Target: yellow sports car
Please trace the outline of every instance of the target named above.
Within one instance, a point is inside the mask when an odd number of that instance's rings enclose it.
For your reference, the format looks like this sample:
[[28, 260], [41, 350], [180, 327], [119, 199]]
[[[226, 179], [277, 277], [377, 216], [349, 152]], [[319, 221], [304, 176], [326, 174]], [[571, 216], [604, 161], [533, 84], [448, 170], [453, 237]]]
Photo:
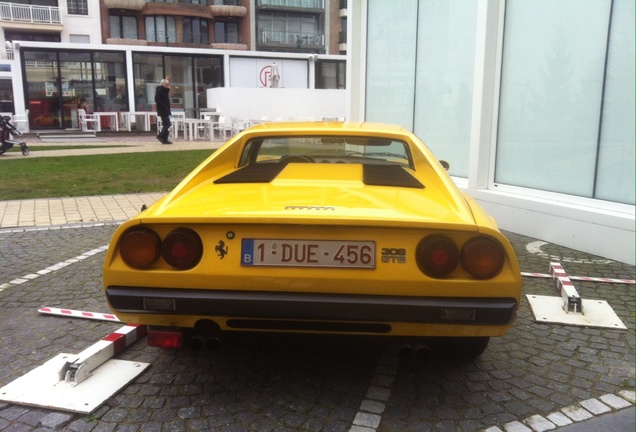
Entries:
[[103, 271], [106, 296], [112, 310], [122, 321], [149, 325], [148, 343], [153, 346], [178, 348], [191, 336], [200, 341], [222, 331], [261, 331], [403, 336], [417, 338], [460, 355], [475, 356], [483, 352], [491, 336], [502, 336], [514, 322], [521, 294], [521, 275], [514, 251], [495, 223], [472, 199], [459, 192], [441, 164], [418, 137], [399, 126], [367, 123], [315, 122], [260, 124], [238, 134], [195, 169], [173, 191], [117, 229], [110, 244]]

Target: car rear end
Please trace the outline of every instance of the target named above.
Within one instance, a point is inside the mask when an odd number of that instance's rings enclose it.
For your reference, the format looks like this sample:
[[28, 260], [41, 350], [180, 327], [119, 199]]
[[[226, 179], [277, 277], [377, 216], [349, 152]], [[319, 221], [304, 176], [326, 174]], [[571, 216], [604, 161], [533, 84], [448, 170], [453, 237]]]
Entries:
[[374, 165], [369, 168], [359, 163], [313, 163], [258, 164], [237, 170], [232, 164], [240, 155], [221, 154], [216, 172], [204, 163], [169, 196], [116, 230], [104, 264], [104, 281], [109, 305], [122, 321], [151, 325], [149, 343], [170, 348], [182, 345], [184, 331], [265, 331], [427, 337], [449, 337], [480, 341], [505, 334], [515, 320], [521, 292], [521, 276], [513, 249], [494, 223], [473, 201], [462, 196], [425, 148], [413, 156], [412, 166]]
[[163, 327], [194, 328], [205, 323], [221, 330], [252, 330], [371, 334], [406, 336], [501, 336], [513, 324], [519, 302], [520, 273], [510, 245], [497, 231], [478, 230], [473, 227], [459, 226], [453, 229], [395, 226], [356, 226], [340, 224], [311, 224], [189, 223], [185, 225], [135, 221], [121, 227], [122, 237], [109, 252], [104, 274], [108, 301], [119, 318], [125, 321]]

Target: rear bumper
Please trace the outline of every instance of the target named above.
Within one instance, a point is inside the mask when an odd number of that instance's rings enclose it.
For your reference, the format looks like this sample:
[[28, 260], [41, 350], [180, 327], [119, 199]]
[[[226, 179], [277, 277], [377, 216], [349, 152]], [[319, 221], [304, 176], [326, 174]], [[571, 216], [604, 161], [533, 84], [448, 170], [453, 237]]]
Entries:
[[229, 318], [238, 324], [260, 320], [276, 320], [389, 323], [448, 324], [491, 326], [508, 326], [515, 320], [518, 304], [515, 298], [473, 298], [384, 296], [320, 293], [303, 293], [186, 289], [132, 287], [123, 286], [111, 286], [106, 289], [106, 296], [111, 307], [116, 313], [142, 315], [188, 315]]

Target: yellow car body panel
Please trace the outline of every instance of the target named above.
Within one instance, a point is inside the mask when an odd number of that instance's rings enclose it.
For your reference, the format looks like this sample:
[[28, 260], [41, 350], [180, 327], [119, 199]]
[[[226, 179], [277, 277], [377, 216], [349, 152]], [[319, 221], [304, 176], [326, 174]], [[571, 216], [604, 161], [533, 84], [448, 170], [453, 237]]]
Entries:
[[[471, 199], [462, 194], [424, 143], [400, 126], [364, 123], [312, 123], [273, 123], [256, 126], [237, 135], [203, 162], [169, 194], [131, 220], [121, 225], [115, 232], [104, 263], [104, 283], [113, 312], [123, 321], [167, 327], [192, 328], [201, 320], [211, 320], [223, 330], [280, 331], [374, 334], [375, 323], [384, 326], [377, 333], [398, 336], [501, 336], [512, 326], [521, 295], [521, 275], [514, 251], [491, 218]], [[312, 159], [310, 163], [290, 163], [278, 168], [268, 181], [221, 181], [245, 169], [246, 174], [252, 165], [245, 162], [247, 148], [262, 141], [313, 136], [328, 137], [370, 138], [405, 143], [410, 159], [398, 171], [416, 186], [397, 185], [379, 175], [369, 184], [366, 162]], [[453, 241], [460, 250], [474, 237], [485, 236], [500, 244], [505, 256], [500, 272], [486, 279], [476, 278], [459, 265], [451, 273], [439, 278], [429, 276], [421, 270], [416, 257], [419, 243], [432, 236], [442, 236]], [[121, 236], [136, 226], [150, 227], [161, 240], [183, 226], [196, 232], [203, 243], [203, 253], [196, 266], [178, 271], [160, 258], [144, 268], [135, 268], [123, 261], [119, 246]], [[307, 256], [296, 256], [297, 265], [250, 265], [245, 260], [247, 245], [258, 244], [262, 240], [295, 249], [296, 254], [310, 254], [313, 243], [341, 242], [357, 253], [358, 244], [373, 244], [374, 255], [372, 267], [347, 267], [307, 265]], [[505, 304], [509, 314], [505, 320], [444, 321], [443, 316], [465, 307], [479, 315], [480, 305], [494, 313]], [[208, 306], [175, 312], [169, 308], [189, 294]], [[166, 310], [156, 310], [147, 305], [167, 292]], [[123, 306], [129, 293], [136, 297], [135, 306]], [[412, 311], [412, 318], [400, 319], [400, 310]], [[397, 158], [387, 152], [385, 163], [391, 166]], [[268, 167], [270, 155], [263, 155], [260, 165]], [[305, 323], [287, 328], [280, 322]], [[378, 305], [378, 319], [372, 312], [376, 301]], [[328, 309], [334, 303], [339, 305], [336, 312]], [[430, 311], [432, 319], [419, 318]]]

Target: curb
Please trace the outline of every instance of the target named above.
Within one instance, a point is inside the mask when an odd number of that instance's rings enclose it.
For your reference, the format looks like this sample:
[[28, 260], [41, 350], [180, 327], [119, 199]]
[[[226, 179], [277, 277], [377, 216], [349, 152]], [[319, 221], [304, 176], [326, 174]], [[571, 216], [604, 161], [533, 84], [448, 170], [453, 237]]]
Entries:
[[565, 407], [544, 417], [540, 415], [531, 416], [521, 421], [515, 421], [507, 423], [501, 426], [493, 426], [486, 429], [482, 429], [481, 432], [541, 432], [555, 429], [558, 427], [566, 426], [598, 416], [634, 406], [636, 399], [634, 390], [621, 390], [618, 395], [612, 394], [607, 394], [597, 398], [587, 399], [576, 404]]

